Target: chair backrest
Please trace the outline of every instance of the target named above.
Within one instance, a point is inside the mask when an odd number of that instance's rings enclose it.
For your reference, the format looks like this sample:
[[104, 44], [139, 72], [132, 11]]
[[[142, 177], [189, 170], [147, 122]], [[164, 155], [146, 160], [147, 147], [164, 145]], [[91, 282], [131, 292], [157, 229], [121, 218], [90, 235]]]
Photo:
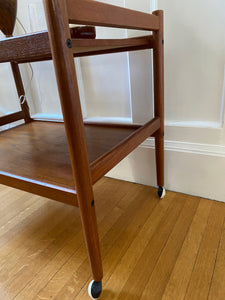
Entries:
[[15, 24], [17, 11], [17, 0], [0, 0], [0, 30], [7, 36], [11, 36], [13, 32]]

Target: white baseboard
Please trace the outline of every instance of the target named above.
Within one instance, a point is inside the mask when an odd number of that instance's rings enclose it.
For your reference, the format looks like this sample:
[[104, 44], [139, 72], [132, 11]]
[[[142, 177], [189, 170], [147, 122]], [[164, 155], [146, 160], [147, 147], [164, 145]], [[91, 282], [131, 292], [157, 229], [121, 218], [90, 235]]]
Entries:
[[[223, 146], [182, 142], [166, 141], [165, 144], [165, 185], [166, 189], [174, 191], [202, 197], [225, 202], [225, 189], [223, 189], [225, 184], [225, 147]], [[107, 176], [148, 185], [155, 186], [157, 185], [156, 180], [154, 142], [152, 139], [148, 139], [137, 149], [112, 170], [107, 175]]]
[[[165, 140], [165, 150], [168, 151], [175, 151], [188, 153], [197, 154], [207, 155], [216, 156], [220, 156], [225, 157], [225, 146], [221, 145], [204, 144], [198, 143], [174, 141]], [[155, 149], [154, 139], [150, 138], [143, 142], [140, 147]]]

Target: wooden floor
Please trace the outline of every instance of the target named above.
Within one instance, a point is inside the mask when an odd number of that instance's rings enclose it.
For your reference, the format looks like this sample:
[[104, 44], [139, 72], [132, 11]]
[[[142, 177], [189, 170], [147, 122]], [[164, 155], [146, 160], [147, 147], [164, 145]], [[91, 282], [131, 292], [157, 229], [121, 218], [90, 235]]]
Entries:
[[[225, 300], [225, 204], [181, 194], [169, 192], [163, 200], [159, 201], [154, 188], [105, 178], [95, 185], [95, 194], [104, 272], [104, 278], [103, 282], [104, 290], [100, 299], [118, 299], [122, 300], [139, 299], [143, 300], [156, 299], [171, 299], [175, 300], [184, 299], [199, 300], [206, 299]], [[90, 299], [87, 295], [87, 287], [91, 277], [82, 231], [78, 209], [33, 195], [6, 187], [0, 185], [0, 300], [12, 299], [39, 300], [56, 299], [60, 300], [73, 299], [81, 300]]]

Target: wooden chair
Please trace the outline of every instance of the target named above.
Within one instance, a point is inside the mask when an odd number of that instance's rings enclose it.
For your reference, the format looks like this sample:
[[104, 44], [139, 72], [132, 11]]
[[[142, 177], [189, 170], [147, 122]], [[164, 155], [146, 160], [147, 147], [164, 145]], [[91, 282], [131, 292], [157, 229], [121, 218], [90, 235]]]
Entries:
[[[0, 133], [0, 183], [75, 206], [80, 209], [82, 224], [92, 272], [93, 280], [89, 286], [89, 295], [94, 299], [99, 298], [102, 288], [102, 279], [103, 275], [95, 210], [95, 204], [92, 185], [97, 181], [124, 158], [147, 138], [151, 136], [155, 139], [158, 194], [160, 198], [165, 195], [164, 182], [164, 106], [163, 35], [163, 11], [156, 11], [151, 14], [143, 13], [90, 0], [44, 0], [45, 11], [48, 28], [48, 32], [41, 32], [15, 37], [11, 37], [15, 23], [16, 9], [16, 0], [10, 0], [4, 1], [0, 0], [0, 28], [7, 37], [0, 41], [0, 62], [10, 62], [12, 67], [19, 98], [25, 94], [18, 64], [53, 59], [63, 115], [64, 123], [38, 121], [30, 117], [29, 108], [26, 101], [21, 101], [21, 111], [0, 118], [0, 126], [24, 119], [25, 123]], [[154, 70], [154, 118], [144, 125], [104, 124], [83, 121], [74, 62], [74, 57], [130, 51], [134, 51], [153, 48]], [[83, 39], [75, 37], [69, 28], [69, 24], [77, 24], [145, 30], [148, 34], [142, 37], [123, 39]]]

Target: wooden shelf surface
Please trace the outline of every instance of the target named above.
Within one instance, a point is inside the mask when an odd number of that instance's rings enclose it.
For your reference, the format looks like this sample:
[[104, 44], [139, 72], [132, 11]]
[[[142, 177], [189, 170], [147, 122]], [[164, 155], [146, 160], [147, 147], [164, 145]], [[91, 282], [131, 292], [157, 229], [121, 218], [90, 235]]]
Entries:
[[[64, 123], [60, 122], [32, 121], [31, 123], [25, 124], [0, 132], [0, 184], [3, 184], [72, 205], [77, 206], [76, 192], [71, 165]], [[160, 118], [155, 118], [142, 126], [138, 125], [112, 124], [96, 124], [88, 122], [84, 122], [88, 154], [93, 184], [103, 176], [138, 146], [148, 137], [153, 135], [160, 128]]]
[[[15, 187], [12, 181], [19, 181], [21, 186], [22, 182], [25, 182], [25, 191], [33, 182], [33, 186], [38, 185], [53, 189], [58, 187], [63, 192], [75, 194], [75, 188], [65, 130], [63, 123], [51, 122], [34, 121], [28, 124], [21, 125], [6, 131], [0, 132], [0, 183], [5, 183], [6, 178], [12, 178], [9, 184]], [[85, 129], [87, 140], [87, 145], [90, 164], [109, 151], [135, 131], [135, 129], [110, 127], [106, 128], [104, 127], [86, 125]]]

